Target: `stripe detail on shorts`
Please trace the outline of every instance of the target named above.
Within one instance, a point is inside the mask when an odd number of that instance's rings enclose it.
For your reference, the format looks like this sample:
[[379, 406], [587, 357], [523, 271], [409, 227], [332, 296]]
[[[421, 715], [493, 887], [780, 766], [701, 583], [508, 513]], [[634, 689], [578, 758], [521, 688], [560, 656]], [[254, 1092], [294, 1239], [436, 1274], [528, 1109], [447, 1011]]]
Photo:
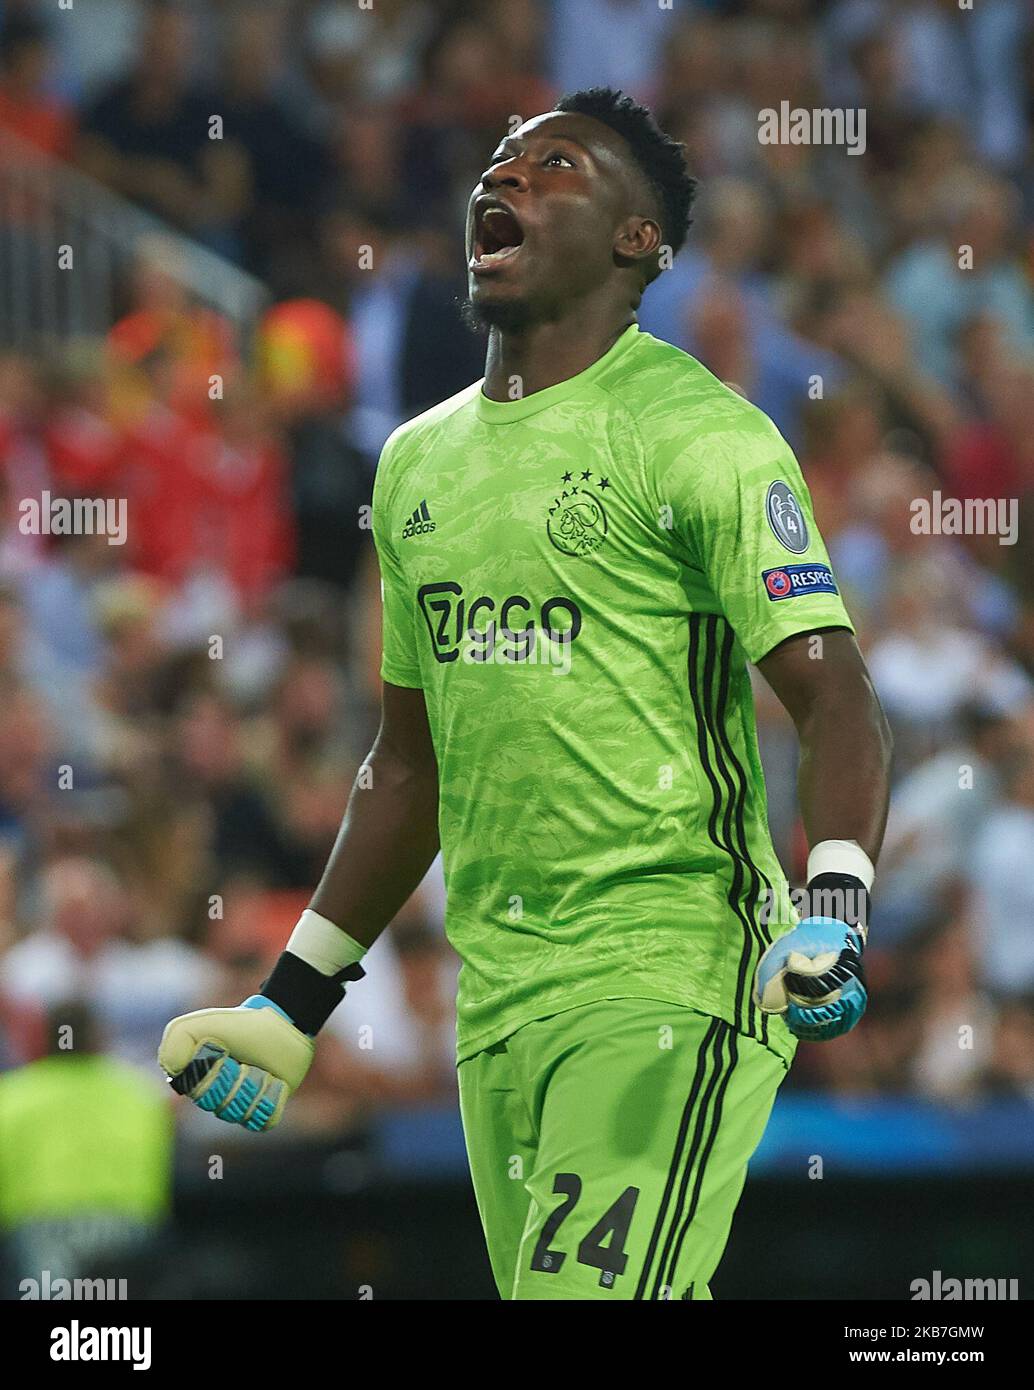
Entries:
[[[673, 1288], [683, 1243], [698, 1209], [706, 1168], [720, 1127], [723, 1103], [728, 1086], [736, 1066], [738, 1054], [735, 1031], [727, 1027], [717, 1049], [720, 1053], [724, 1039], [728, 1055], [724, 1065], [720, 1064], [720, 1078], [715, 1094], [713, 1110], [706, 1139], [701, 1152], [689, 1204], [680, 1223], [668, 1266], [666, 1283], [669, 1288]], [[683, 1181], [683, 1192], [688, 1185], [690, 1168], [688, 1164]]]
[[[694, 1167], [698, 1168], [699, 1180], [693, 1196], [698, 1196], [703, 1177], [703, 1166], [714, 1142], [715, 1122], [708, 1131], [705, 1122], [715, 1087], [720, 1084], [722, 1096], [729, 1077], [721, 1083], [723, 1041], [726, 1035], [733, 1036], [733, 1029], [722, 1020], [712, 1017], [698, 1050], [693, 1079], [682, 1114], [667, 1177], [634, 1298], [659, 1300], [673, 1240], [681, 1247], [681, 1238], [677, 1233], [685, 1202], [685, 1197]], [[648, 1293], [651, 1271], [660, 1246], [660, 1254], [652, 1290]], [[729, 1076], [735, 1062], [735, 1041], [730, 1046]]]

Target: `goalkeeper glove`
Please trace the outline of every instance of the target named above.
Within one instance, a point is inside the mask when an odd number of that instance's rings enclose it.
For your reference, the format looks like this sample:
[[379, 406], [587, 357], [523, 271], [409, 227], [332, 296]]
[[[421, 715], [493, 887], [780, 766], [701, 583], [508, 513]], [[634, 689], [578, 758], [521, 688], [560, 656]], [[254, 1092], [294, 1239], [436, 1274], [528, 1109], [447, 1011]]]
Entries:
[[[175, 1091], [218, 1118], [253, 1131], [266, 1131], [278, 1124], [289, 1096], [300, 1086], [313, 1060], [315, 1035], [345, 994], [345, 983], [361, 979], [365, 973], [357, 960], [329, 975], [290, 949], [283, 952], [268, 979], [240, 1007], [203, 1009], [173, 1019], [164, 1030], [157, 1057]], [[311, 945], [314, 930], [325, 945], [331, 923], [307, 911], [287, 946]], [[363, 949], [336, 928], [331, 928], [344, 944], [335, 943], [336, 955], [361, 953]], [[328, 963], [326, 953], [308, 951], [322, 964]], [[306, 917], [318, 920], [306, 925]]]
[[843, 910], [846, 918], [811, 914], [767, 948], [758, 965], [754, 991], [755, 1002], [763, 1012], [782, 1014], [791, 1034], [805, 1041], [827, 1041], [849, 1032], [863, 1016], [868, 998], [862, 962], [866, 933], [868, 892], [863, 882], [851, 875], [824, 873], [809, 879], [808, 894], [813, 907], [819, 895], [834, 894], [861, 903], [860, 912]]

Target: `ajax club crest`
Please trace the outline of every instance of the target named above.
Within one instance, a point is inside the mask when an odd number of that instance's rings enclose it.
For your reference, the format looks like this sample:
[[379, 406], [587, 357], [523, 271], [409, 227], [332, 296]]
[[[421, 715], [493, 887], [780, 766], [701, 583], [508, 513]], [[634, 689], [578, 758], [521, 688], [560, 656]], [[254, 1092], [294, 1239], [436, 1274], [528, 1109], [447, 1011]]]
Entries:
[[602, 544], [608, 532], [608, 522], [601, 495], [610, 485], [609, 480], [603, 477], [595, 479], [590, 470], [583, 470], [576, 484], [573, 473], [563, 474], [564, 489], [553, 501], [549, 508], [547, 530], [551, 542], [562, 553], [573, 556], [584, 556], [596, 551]]

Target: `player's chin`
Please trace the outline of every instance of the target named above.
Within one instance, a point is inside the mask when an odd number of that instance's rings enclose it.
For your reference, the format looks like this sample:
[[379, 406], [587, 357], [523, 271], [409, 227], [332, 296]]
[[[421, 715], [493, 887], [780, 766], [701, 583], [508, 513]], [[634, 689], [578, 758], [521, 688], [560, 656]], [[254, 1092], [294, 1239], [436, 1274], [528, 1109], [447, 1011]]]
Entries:
[[498, 328], [504, 331], [517, 331], [532, 322], [534, 315], [530, 301], [518, 288], [511, 285], [487, 284], [474, 281], [472, 276], [467, 300], [463, 308], [463, 317], [471, 328], [483, 330]]

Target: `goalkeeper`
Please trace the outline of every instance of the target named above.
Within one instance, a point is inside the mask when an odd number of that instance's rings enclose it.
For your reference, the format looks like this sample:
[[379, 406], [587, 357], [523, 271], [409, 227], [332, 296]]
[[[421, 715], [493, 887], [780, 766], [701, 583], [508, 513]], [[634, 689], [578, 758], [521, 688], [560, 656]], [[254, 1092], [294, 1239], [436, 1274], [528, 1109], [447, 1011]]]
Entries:
[[[488, 331], [485, 379], [399, 428], [384, 447], [375, 482], [373, 521], [383, 583], [383, 721], [322, 879], [270, 976], [241, 1007], [192, 1013], [168, 1025], [159, 1056], [176, 1089], [219, 1118], [259, 1130], [273, 1126], [310, 1065], [316, 1033], [361, 970], [362, 955], [419, 883], [441, 846], [448, 890], [446, 929], [462, 961], [457, 1009], [459, 1096], [474, 1188], [500, 1295], [516, 1299], [706, 1299], [755, 1147], [800, 1038], [827, 1043], [858, 1023], [867, 1002], [862, 964], [870, 892], [887, 809], [889, 738], [794, 457], [769, 419], [690, 357], [638, 329], [638, 301], [686, 236], [693, 190], [681, 150], [639, 105], [612, 91], [574, 93], [501, 140], [471, 198], [466, 225], [471, 317]], [[809, 842], [809, 907], [797, 926], [769, 835], [749, 665], [754, 663], [793, 719], [801, 741], [800, 804]]]

